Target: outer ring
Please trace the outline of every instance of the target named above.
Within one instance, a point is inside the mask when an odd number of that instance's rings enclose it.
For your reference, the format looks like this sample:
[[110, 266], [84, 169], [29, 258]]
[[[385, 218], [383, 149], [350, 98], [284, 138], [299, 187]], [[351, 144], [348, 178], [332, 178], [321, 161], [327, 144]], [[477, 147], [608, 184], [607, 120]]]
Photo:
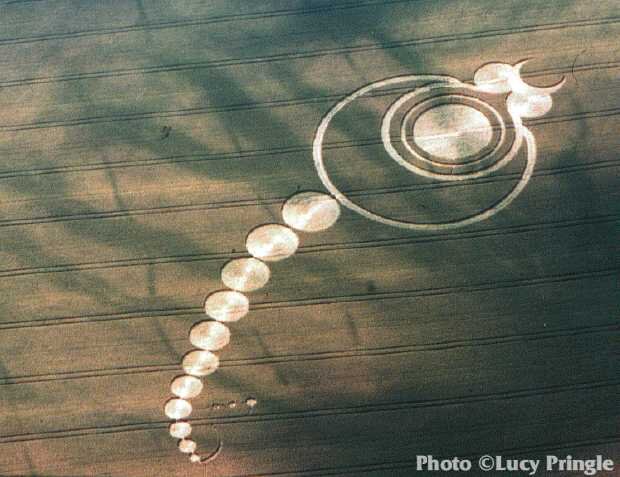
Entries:
[[[441, 82], [443, 86], [456, 84], [460, 86], [465, 85], [453, 77], [433, 75], [408, 75], [384, 80], [364, 86], [341, 100], [323, 117], [317, 129], [313, 143], [313, 157], [319, 178], [328, 191], [345, 207], [369, 219], [383, 224], [405, 229], [431, 231], [455, 229], [487, 219], [506, 207], [517, 197], [528, 183], [533, 171], [536, 160], [536, 146], [534, 137], [528, 129], [522, 125], [521, 119], [510, 111], [517, 132], [516, 143], [521, 137], [525, 137], [527, 148], [527, 162], [520, 180], [510, 192], [492, 206], [476, 214], [455, 221], [436, 223], [417, 223], [392, 219], [372, 212], [359, 206], [347, 198], [332, 182], [325, 168], [322, 151], [325, 134], [330, 123], [337, 113], [353, 101], [368, 92], [387, 85], [392, 85], [414, 80], [425, 80]], [[498, 161], [492, 171], [504, 165], [506, 161]], [[405, 161], [407, 169], [412, 170], [409, 163]], [[482, 172], [491, 173], [488, 169]], [[453, 181], [457, 177], [452, 177]]]

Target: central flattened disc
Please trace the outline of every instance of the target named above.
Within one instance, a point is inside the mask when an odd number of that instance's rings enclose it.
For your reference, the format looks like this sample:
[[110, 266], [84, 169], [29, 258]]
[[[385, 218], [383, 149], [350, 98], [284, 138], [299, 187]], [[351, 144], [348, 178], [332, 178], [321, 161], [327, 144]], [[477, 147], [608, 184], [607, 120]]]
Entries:
[[479, 111], [469, 106], [457, 104], [447, 104], [437, 106], [422, 113], [415, 121], [413, 127], [413, 138], [418, 147], [430, 155], [443, 159], [456, 162], [463, 158], [473, 156], [489, 144], [493, 136], [493, 129], [487, 117]]

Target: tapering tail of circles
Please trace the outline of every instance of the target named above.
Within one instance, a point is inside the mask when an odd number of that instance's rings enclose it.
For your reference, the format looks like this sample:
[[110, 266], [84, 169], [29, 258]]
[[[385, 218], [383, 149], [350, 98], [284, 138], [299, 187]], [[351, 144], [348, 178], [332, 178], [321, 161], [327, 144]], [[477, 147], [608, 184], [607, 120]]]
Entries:
[[[173, 395], [164, 405], [164, 412], [172, 421], [169, 427], [169, 433], [173, 438], [178, 439], [177, 446], [182, 453], [189, 455], [190, 463], [205, 464], [212, 462], [221, 452], [223, 447], [222, 437], [215, 427], [210, 428], [216, 432], [217, 443], [215, 450], [206, 456], [200, 454], [196, 441], [191, 438], [192, 424], [187, 420], [195, 409], [190, 401], [197, 399], [205, 390], [202, 379], [213, 374], [220, 367], [220, 359], [217, 353], [227, 347], [231, 339], [229, 324], [237, 322], [246, 316], [250, 310], [250, 299], [246, 294], [259, 290], [269, 282], [271, 275], [268, 263], [283, 260], [293, 256], [300, 244], [298, 232], [311, 233], [325, 230], [335, 224], [340, 215], [340, 207], [337, 201], [327, 194], [315, 192], [301, 192], [289, 198], [282, 207], [283, 224], [263, 224], [251, 230], [246, 237], [246, 247], [250, 257], [234, 259], [225, 264], [221, 271], [221, 279], [226, 288], [209, 293], [203, 306], [208, 319], [194, 323], [189, 332], [189, 341], [195, 347], [184, 356], [181, 364], [184, 374], [177, 377], [170, 383], [170, 390]], [[258, 402], [256, 398], [252, 397], [244, 402], [252, 413]]]

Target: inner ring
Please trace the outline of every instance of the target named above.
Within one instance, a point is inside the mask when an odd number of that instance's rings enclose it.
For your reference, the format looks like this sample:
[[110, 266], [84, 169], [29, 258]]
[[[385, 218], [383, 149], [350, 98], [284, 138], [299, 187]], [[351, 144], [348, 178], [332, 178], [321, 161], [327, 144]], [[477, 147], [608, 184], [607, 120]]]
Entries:
[[[456, 93], [451, 93], [438, 96], [433, 96], [416, 104], [406, 112], [400, 126], [400, 140], [407, 151], [418, 161], [428, 166], [438, 174], [448, 175], [448, 177], [473, 172], [490, 167], [492, 163], [492, 158], [502, 146], [507, 136], [505, 123], [500, 113], [484, 101], [472, 96], [468, 96]], [[461, 105], [475, 110], [485, 116], [490, 125], [492, 134], [489, 143], [480, 149], [477, 154], [469, 155], [452, 161], [448, 161], [439, 157], [431, 155], [412, 140], [415, 123], [419, 117], [436, 107], [444, 105]], [[446, 170], [440, 173], [436, 168]], [[472, 104], [476, 105], [480, 109], [474, 108]]]
[[382, 141], [389, 156], [400, 165], [412, 172], [424, 177], [445, 181], [467, 180], [486, 176], [502, 168], [513, 159], [522, 144], [523, 138], [523, 126], [519, 116], [509, 111], [516, 134], [509, 151], [502, 158], [485, 169], [472, 172], [457, 174], [441, 173], [430, 171], [408, 161], [401, 156], [392, 143], [392, 139], [390, 135], [390, 129], [394, 116], [404, 103], [408, 101], [415, 96], [428, 93], [439, 88], [454, 88], [467, 89], [476, 92], [478, 91], [477, 87], [464, 83], [458, 82], [458, 84], [437, 83], [426, 87], [422, 87], [402, 96], [392, 104], [384, 116], [382, 121], [381, 134]]

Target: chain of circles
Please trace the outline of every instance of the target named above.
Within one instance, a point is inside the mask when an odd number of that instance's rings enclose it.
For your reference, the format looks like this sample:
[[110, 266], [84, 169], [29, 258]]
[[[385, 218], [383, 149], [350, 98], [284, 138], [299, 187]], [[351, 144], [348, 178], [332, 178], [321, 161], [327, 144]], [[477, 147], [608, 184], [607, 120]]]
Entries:
[[[172, 421], [169, 427], [169, 434], [178, 441], [178, 450], [187, 455], [192, 463], [206, 463], [214, 458], [221, 448], [221, 440], [216, 451], [207, 457], [203, 457], [197, 450], [197, 444], [191, 437], [192, 427], [188, 419], [193, 409], [190, 401], [200, 395], [204, 388], [203, 379], [217, 370], [220, 365], [220, 358], [215, 352], [220, 351], [230, 343], [231, 333], [226, 323], [237, 322], [249, 313], [250, 301], [246, 294], [260, 289], [269, 281], [271, 273], [267, 262], [275, 262], [291, 257], [299, 248], [299, 238], [296, 232], [318, 232], [333, 226], [340, 216], [340, 204], [329, 195], [315, 192], [301, 192], [284, 202], [281, 213], [285, 225], [272, 223], [259, 226], [250, 231], [246, 238], [246, 248], [251, 257], [230, 260], [221, 270], [221, 279], [226, 288], [212, 293], [206, 299], [204, 307], [208, 319], [195, 323], [190, 330], [189, 340], [195, 348], [186, 354], [181, 363], [184, 374], [173, 379], [169, 389], [173, 395], [164, 405], [164, 412]], [[256, 406], [256, 400], [252, 398], [245, 402], [250, 407]]]

